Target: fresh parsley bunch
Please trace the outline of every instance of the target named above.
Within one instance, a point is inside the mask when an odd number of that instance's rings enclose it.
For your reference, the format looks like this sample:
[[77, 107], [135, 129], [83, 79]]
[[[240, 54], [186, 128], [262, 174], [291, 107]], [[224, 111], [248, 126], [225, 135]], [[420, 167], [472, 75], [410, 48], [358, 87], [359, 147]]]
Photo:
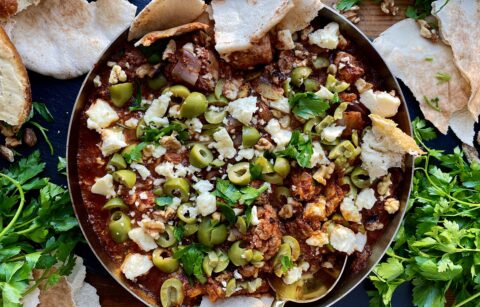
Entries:
[[[68, 191], [64, 188], [51, 182], [41, 174], [45, 167], [45, 163], [41, 162], [39, 151], [35, 152], [0, 172], [0, 306], [20, 306], [21, 298], [34, 289], [42, 281], [47, 286], [55, 284], [62, 275], [68, 275], [75, 264], [73, 253], [74, 248], [81, 238], [73, 212]], [[44, 270], [40, 279], [33, 281], [32, 276], [32, 269], [40, 269]]]
[[449, 154], [427, 147], [424, 142], [436, 137], [434, 130], [426, 125], [426, 121], [417, 119], [413, 122], [415, 140], [425, 148], [427, 154], [416, 159], [412, 191], [405, 218], [392, 246], [387, 252], [388, 257], [374, 269], [370, 278], [377, 290], [369, 292], [371, 306], [391, 306], [392, 295], [398, 286], [410, 280], [413, 285], [413, 303], [417, 306], [444, 306], [446, 291], [454, 295], [454, 306], [479, 306], [480, 298], [480, 164], [466, 162], [460, 149], [456, 148]]

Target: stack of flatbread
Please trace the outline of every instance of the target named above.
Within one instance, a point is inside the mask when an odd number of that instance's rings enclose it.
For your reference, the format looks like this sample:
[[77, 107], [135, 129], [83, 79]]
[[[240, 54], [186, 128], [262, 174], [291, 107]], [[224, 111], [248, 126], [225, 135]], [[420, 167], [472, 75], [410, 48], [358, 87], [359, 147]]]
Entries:
[[419, 28], [414, 20], [410, 19], [403, 20], [385, 31], [374, 41], [374, 45], [388, 63], [394, 74], [408, 86], [418, 101], [425, 118], [431, 122], [441, 133], [446, 134], [450, 128], [463, 143], [473, 146], [475, 132], [474, 126], [480, 114], [480, 58], [477, 54], [480, 50], [480, 5], [479, 1], [463, 0], [439, 0], [432, 3], [432, 14], [437, 18], [442, 41], [434, 42], [421, 36]]

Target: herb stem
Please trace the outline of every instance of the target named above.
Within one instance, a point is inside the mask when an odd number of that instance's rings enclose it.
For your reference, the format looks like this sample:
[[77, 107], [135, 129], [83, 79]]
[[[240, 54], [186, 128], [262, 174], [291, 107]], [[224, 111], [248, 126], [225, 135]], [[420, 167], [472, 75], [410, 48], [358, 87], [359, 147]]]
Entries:
[[54, 153], [53, 146], [48, 137], [46, 133], [49, 130], [43, 127], [38, 123], [34, 121], [30, 121], [29, 123], [36, 127], [40, 132], [44, 138], [46, 142], [49, 147], [51, 155], [55, 154]]
[[23, 189], [19, 183], [19, 182], [12, 178], [0, 172], [0, 176], [6, 179], [12, 183], [15, 186], [19, 193], [20, 199], [20, 203], [17, 209], [15, 214], [8, 224], [0, 233], [0, 241], [3, 236], [12, 228], [16, 221], [19, 217], [23, 209], [25, 201], [25, 197]]
[[464, 300], [457, 304], [455, 304], [451, 307], [459, 307], [464, 305], [470, 302], [471, 301], [475, 300], [476, 298], [480, 297], [480, 292], [477, 293]]

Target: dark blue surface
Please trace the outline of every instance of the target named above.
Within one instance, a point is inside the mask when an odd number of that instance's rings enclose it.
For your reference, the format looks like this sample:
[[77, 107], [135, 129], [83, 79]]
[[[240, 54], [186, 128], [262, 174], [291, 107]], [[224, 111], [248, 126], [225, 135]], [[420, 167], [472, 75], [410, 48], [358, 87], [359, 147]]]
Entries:
[[[50, 155], [48, 148], [38, 133], [39, 143], [37, 147], [41, 150], [43, 160], [47, 163], [46, 175], [52, 178], [52, 181], [61, 184], [66, 185], [66, 178], [56, 172], [57, 156], [65, 157], [68, 125], [72, 109], [74, 103], [79, 89], [83, 80], [83, 76], [72, 80], [58, 80], [29, 72], [30, 80], [32, 87], [33, 100], [46, 103], [55, 119], [54, 123], [45, 125], [49, 130], [48, 134], [54, 146], [54, 156]], [[372, 289], [372, 285], [369, 282], [365, 281], [346, 297], [334, 306], [339, 307], [344, 307], [348, 306], [363, 307], [368, 306], [368, 298], [366, 291]], [[77, 250], [77, 253], [86, 259], [87, 271], [93, 271], [110, 279], [110, 276], [103, 268], [87, 246], [82, 244]], [[393, 307], [406, 307], [413, 306], [411, 302], [411, 290], [409, 285], [404, 285], [397, 290], [393, 298]], [[450, 151], [459, 144], [457, 140], [450, 132], [447, 136], [443, 136], [435, 140], [432, 145], [437, 148]], [[409, 108], [412, 119], [419, 113], [417, 105], [409, 90], [402, 86]], [[150, 1], [145, 0], [129, 0], [140, 8]], [[22, 147], [18, 150], [23, 154], [30, 152], [26, 148]], [[2, 168], [7, 164], [3, 161], [0, 161], [0, 168]], [[112, 283], [116, 282], [111, 278]]]

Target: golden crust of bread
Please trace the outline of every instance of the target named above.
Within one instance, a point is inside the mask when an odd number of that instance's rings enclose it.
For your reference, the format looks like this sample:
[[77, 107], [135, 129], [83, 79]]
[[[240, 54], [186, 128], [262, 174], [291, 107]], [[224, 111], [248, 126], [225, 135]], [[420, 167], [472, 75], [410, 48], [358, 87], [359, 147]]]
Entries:
[[[0, 121], [3, 121], [12, 126], [18, 126], [23, 124], [29, 114], [31, 106], [31, 89], [27, 71], [19, 54], [2, 27], [0, 27], [0, 77], [4, 79], [0, 85], [0, 109]], [[13, 81], [16, 85], [14, 96], [6, 98], [1, 96], [11, 95], [5, 87], [9, 84], [7, 81]]]
[[198, 30], [205, 30], [209, 28], [209, 25], [202, 23], [198, 22], [190, 23], [176, 27], [164, 30], [151, 32], [143, 36], [140, 40], [135, 43], [135, 46], [142, 45], [147, 47], [149, 46], [158, 40], [171, 37], [180, 35]]

